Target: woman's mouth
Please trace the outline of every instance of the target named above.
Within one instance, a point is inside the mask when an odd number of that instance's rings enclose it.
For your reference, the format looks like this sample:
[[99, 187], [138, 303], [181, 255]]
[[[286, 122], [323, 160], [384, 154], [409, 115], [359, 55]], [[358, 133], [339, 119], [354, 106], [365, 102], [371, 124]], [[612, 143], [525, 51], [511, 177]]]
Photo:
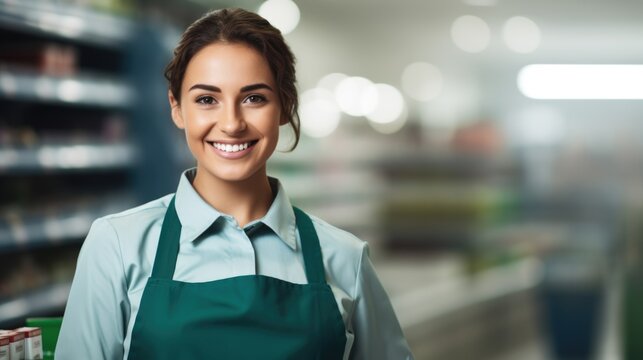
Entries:
[[233, 155], [231, 154], [240, 155], [246, 153], [250, 149], [259, 141], [253, 140], [251, 141], [235, 143], [225, 143], [213, 141], [208, 143], [216, 149], [220, 153], [224, 154]]

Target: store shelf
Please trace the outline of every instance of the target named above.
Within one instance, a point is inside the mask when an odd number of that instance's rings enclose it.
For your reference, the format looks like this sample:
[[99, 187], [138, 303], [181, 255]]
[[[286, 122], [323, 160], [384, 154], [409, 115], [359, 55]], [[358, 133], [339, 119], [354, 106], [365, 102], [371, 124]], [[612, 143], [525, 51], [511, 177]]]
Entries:
[[466, 153], [462, 153], [450, 152], [452, 153], [434, 154], [423, 154], [419, 155], [416, 153], [403, 156], [398, 155], [394, 157], [384, 158], [373, 161], [373, 165], [379, 168], [381, 172], [393, 178], [423, 176], [458, 178], [464, 179], [469, 178], [478, 178], [481, 176], [496, 175], [515, 175], [518, 171], [517, 165], [510, 157], [502, 155], [494, 156]]
[[125, 108], [134, 102], [134, 91], [128, 84], [121, 80], [113, 78], [88, 75], [81, 75], [58, 77], [40, 74], [36, 72], [20, 68], [5, 67], [0, 69], [0, 98], [50, 103], [70, 104], [84, 106]]
[[32, 291], [18, 298], [2, 302], [0, 302], [0, 324], [13, 323], [20, 321], [29, 316], [33, 316], [39, 314], [45, 314], [57, 311], [61, 311], [65, 306], [69, 293], [71, 287], [71, 283], [64, 283], [60, 284], [50, 285], [40, 289]]
[[92, 223], [96, 218], [123, 210], [149, 199], [146, 188], [154, 188], [154, 195], [167, 193], [167, 184], [175, 181], [174, 169], [166, 170], [174, 160], [168, 135], [175, 129], [167, 119], [167, 109], [157, 106], [167, 86], [160, 75], [171, 53], [160, 41], [168, 26], [147, 17], [137, 19], [101, 12], [96, 7], [110, 11], [132, 11], [142, 5], [129, 2], [98, 3], [40, 0], [0, 0], [0, 40], [5, 51], [0, 62], [0, 104], [3, 141], [0, 147], [0, 176], [4, 190], [0, 207], [0, 264], [7, 265], [0, 283], [0, 328], [22, 324], [30, 316], [60, 316], [66, 302], [78, 252]]
[[136, 153], [132, 145], [126, 144], [78, 144], [76, 145], [56, 145], [42, 146], [31, 149], [0, 149], [0, 174], [35, 173], [57, 171], [82, 170], [88, 171], [93, 170], [117, 170], [131, 167], [135, 163]]
[[15, 250], [75, 242], [85, 237], [93, 221], [98, 217], [124, 210], [132, 206], [134, 202], [131, 198], [125, 195], [117, 195], [95, 200], [87, 205], [80, 204], [76, 207], [66, 206], [56, 211], [51, 211], [52, 215], [32, 214], [27, 213], [21, 214], [6, 214], [4, 219], [0, 219], [0, 253], [6, 253]]
[[[440, 318], [447, 316], [455, 315], [464, 310], [485, 303], [498, 300], [510, 295], [535, 289], [542, 282], [542, 271], [540, 262], [532, 258], [526, 258], [511, 264], [497, 267], [483, 272], [471, 277], [464, 275], [443, 276], [430, 282], [418, 283], [407, 286], [407, 290], [399, 289], [391, 295], [391, 301], [403, 328], [409, 328], [419, 325], [431, 324]], [[382, 274], [383, 282], [387, 279], [394, 279], [387, 274], [393, 271], [397, 275], [396, 279], [405, 278], [393, 268], [381, 265], [378, 269], [378, 273]], [[408, 272], [418, 272], [409, 267]]]
[[130, 37], [134, 30], [134, 26], [132, 22], [126, 19], [91, 11], [80, 7], [63, 4], [59, 2], [50, 2], [27, 0], [0, 0], [0, 27], [76, 41], [111, 47], [122, 46]]

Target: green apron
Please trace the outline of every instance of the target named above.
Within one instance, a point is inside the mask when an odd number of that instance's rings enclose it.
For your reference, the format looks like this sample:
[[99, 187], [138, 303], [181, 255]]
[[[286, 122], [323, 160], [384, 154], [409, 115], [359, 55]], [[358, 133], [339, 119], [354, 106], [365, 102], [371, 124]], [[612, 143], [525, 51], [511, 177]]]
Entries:
[[325, 279], [319, 240], [309, 216], [295, 207], [296, 221], [300, 236], [306, 275], [309, 284], [297, 284], [262, 275], [247, 275], [200, 283], [189, 283], [172, 280], [179, 248], [181, 225], [177, 215], [173, 198], [166, 212], [151, 276], [146, 284], [134, 326], [128, 360], [232, 359], [239, 360], [276, 359], [342, 359], [346, 341], [344, 324], [333, 294]]

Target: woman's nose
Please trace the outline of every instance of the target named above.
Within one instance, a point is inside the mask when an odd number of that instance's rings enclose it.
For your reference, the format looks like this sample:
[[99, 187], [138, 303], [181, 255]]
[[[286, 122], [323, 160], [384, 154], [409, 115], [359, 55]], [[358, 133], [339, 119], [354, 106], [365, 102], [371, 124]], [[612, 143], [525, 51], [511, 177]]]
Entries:
[[230, 106], [224, 113], [222, 117], [218, 121], [221, 131], [228, 135], [233, 136], [238, 134], [246, 130], [247, 125], [240, 110], [235, 106]]

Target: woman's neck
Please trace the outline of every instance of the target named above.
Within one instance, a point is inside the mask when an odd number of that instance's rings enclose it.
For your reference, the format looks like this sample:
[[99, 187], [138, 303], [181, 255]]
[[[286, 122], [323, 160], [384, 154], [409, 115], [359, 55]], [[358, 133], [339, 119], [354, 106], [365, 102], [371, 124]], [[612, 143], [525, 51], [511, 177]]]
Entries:
[[193, 181], [193, 186], [197, 192], [203, 199], [220, 212], [233, 216], [241, 228], [250, 222], [264, 216], [268, 211], [273, 200], [272, 190], [266, 174], [265, 169], [260, 170], [253, 176], [247, 179], [240, 181], [228, 181], [212, 176], [204, 169], [197, 169], [196, 175]]

